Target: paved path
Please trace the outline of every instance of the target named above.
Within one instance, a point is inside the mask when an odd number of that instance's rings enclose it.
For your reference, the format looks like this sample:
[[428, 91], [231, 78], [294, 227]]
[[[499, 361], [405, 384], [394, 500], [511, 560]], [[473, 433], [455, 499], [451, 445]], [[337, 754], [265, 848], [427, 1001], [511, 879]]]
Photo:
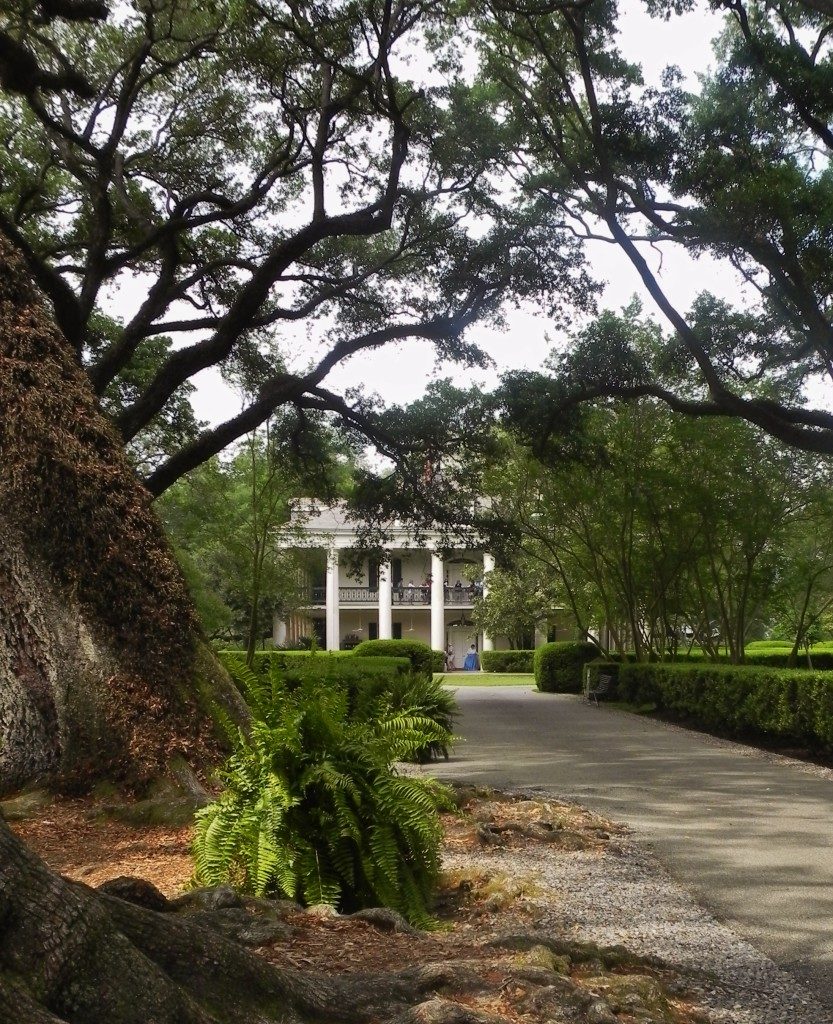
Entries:
[[665, 866], [707, 907], [783, 967], [803, 980], [819, 1000], [833, 1007], [833, 780], [755, 751], [604, 707], [598, 709], [573, 696], [540, 694], [524, 687], [459, 687], [456, 693], [463, 712], [457, 731], [467, 741], [458, 745], [449, 763], [439, 765], [439, 774], [497, 786], [545, 788], [555, 795], [566, 796], [630, 825], [647, 837]]

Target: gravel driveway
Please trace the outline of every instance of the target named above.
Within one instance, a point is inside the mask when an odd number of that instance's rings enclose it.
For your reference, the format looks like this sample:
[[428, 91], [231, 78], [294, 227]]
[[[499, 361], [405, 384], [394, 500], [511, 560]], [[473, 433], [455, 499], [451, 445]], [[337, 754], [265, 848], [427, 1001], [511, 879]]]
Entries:
[[[833, 809], [833, 773], [616, 710], [587, 706], [579, 697], [541, 694], [525, 688], [465, 687], [456, 692], [464, 714], [456, 731], [464, 737], [448, 763], [434, 767], [440, 776], [512, 789], [533, 790], [576, 801], [631, 826], [639, 840], [623, 863], [598, 877], [577, 865], [570, 886], [574, 924], [591, 929], [596, 939], [606, 927], [619, 937], [625, 927], [634, 943], [676, 946], [681, 957], [713, 957], [723, 987], [735, 976], [739, 1006], [753, 1000], [757, 1006], [731, 1014], [723, 998], [725, 1020], [833, 1022], [833, 849], [830, 838]], [[823, 1003], [799, 1015], [802, 1001]], [[622, 906], [613, 922], [610, 908]]]

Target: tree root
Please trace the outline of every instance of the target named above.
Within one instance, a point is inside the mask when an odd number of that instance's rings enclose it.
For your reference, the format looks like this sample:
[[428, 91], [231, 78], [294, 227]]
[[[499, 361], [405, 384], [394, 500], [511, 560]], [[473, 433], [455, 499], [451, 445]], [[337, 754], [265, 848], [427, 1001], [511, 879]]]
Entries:
[[[59, 877], [20, 842], [0, 820], [0, 1024], [101, 1024], [253, 1024], [300, 1024], [307, 1021], [367, 1022], [397, 1020], [441, 990], [459, 990], [479, 984], [474, 973], [452, 965], [429, 965], [397, 974], [336, 976], [312, 975], [268, 963], [205, 922], [206, 910], [173, 912], [157, 902], [158, 911]], [[153, 893], [135, 893], [139, 901], [154, 902]], [[213, 913], [228, 913], [230, 908], [220, 908]]]

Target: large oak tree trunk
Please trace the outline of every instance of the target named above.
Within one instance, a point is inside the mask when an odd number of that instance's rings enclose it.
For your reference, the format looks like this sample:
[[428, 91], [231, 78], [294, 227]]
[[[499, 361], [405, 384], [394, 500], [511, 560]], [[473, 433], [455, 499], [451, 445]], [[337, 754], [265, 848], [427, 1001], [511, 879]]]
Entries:
[[[248, 717], [241, 697], [202, 641], [184, 582], [144, 489], [137, 482], [116, 433], [100, 411], [75, 353], [68, 349], [19, 263], [0, 239], [0, 793], [37, 780], [80, 788], [104, 777], [137, 785], [162, 773], [174, 757], [196, 765], [217, 755], [214, 737], [217, 708], [242, 723]], [[272, 1022], [396, 1020], [413, 1024], [405, 1009], [445, 983], [443, 971], [425, 969], [396, 976], [335, 980], [277, 968], [201, 922], [135, 905], [56, 876], [12, 834], [0, 816], [0, 1024], [268, 1024]]]
[[189, 595], [147, 494], [134, 476], [117, 433], [100, 410], [78, 358], [52, 323], [40, 297], [6, 243], [0, 240], [0, 793], [39, 779], [66, 786], [84, 786], [104, 776], [134, 784], [159, 774], [174, 756], [195, 764], [213, 754], [217, 705], [235, 720], [245, 720], [245, 708], [236, 690], [201, 640]]

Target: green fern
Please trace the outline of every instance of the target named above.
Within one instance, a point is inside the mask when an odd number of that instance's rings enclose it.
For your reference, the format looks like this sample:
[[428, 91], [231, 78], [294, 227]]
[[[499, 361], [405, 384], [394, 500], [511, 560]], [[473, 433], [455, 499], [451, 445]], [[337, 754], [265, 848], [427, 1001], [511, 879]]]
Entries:
[[421, 927], [430, 924], [429, 905], [439, 869], [440, 824], [437, 810], [448, 803], [447, 790], [436, 782], [399, 775], [394, 765], [429, 745], [446, 741], [449, 732], [420, 710], [410, 707], [393, 711], [389, 700], [379, 700], [375, 715], [359, 720], [352, 716], [350, 694], [343, 688], [322, 689], [312, 677], [288, 683], [274, 670], [265, 678], [236, 665], [233, 670], [253, 709], [255, 721], [248, 734], [237, 733], [237, 745], [221, 773], [226, 789], [216, 802], [197, 813], [194, 849], [197, 880], [208, 885], [229, 881], [257, 895], [275, 893], [307, 903], [328, 903], [346, 910], [378, 904], [390, 906]]

